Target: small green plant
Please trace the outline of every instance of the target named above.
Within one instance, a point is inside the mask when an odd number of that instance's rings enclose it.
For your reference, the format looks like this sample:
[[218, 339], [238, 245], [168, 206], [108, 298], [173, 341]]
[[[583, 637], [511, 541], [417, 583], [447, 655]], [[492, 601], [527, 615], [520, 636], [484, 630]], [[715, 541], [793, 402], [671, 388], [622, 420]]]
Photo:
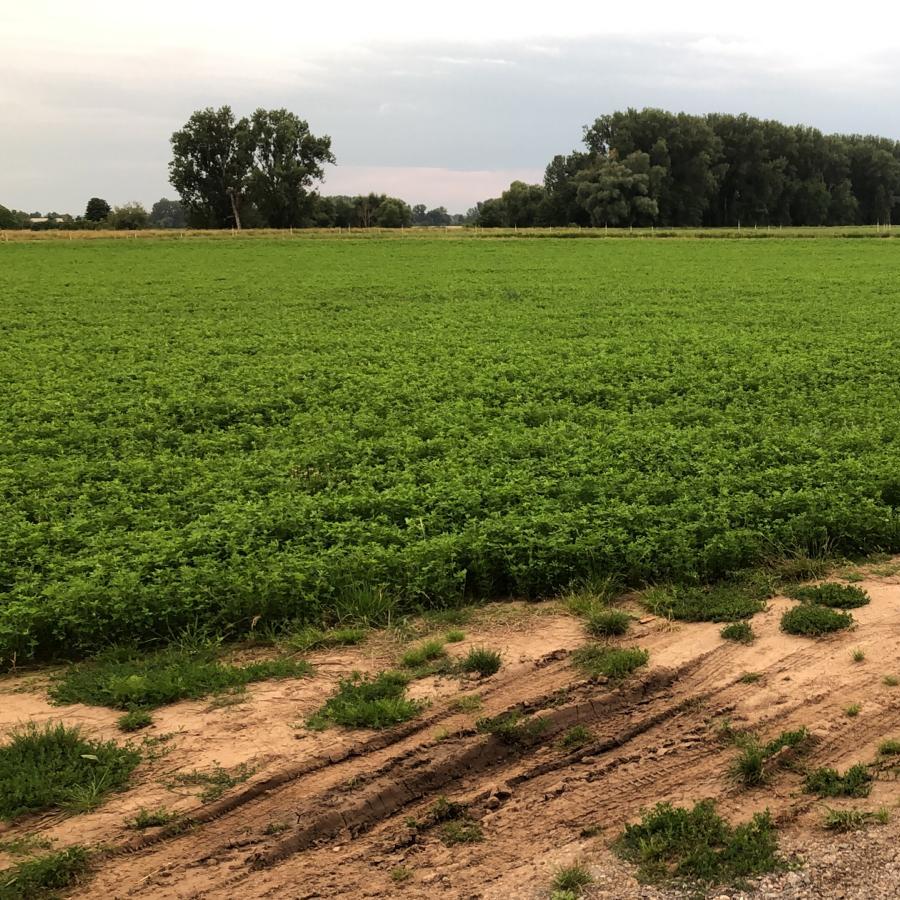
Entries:
[[176, 774], [173, 780], [174, 784], [186, 786], [200, 786], [204, 789], [198, 794], [202, 802], [211, 802], [219, 799], [226, 791], [247, 780], [253, 772], [246, 764], [242, 764], [231, 772], [219, 765], [215, 765], [207, 771], [196, 770]]
[[126, 821], [127, 826], [134, 829], [141, 830], [149, 828], [165, 826], [177, 818], [177, 814], [170, 811], [162, 807], [153, 810], [149, 810], [141, 807], [136, 815], [131, 819]]
[[465, 672], [476, 673], [483, 677], [490, 677], [500, 670], [502, 663], [501, 653], [482, 647], [471, 649], [467, 656], [463, 658], [460, 664], [460, 669]]
[[128, 733], [134, 732], [150, 726], [154, 723], [152, 717], [146, 710], [134, 710], [121, 716], [117, 721], [117, 726], [120, 731]]
[[288, 629], [284, 635], [280, 638], [279, 643], [288, 648], [300, 652], [356, 645], [362, 643], [366, 638], [368, 633], [367, 629], [359, 627], [349, 627], [326, 629], [321, 629], [310, 626], [305, 626], [294, 629]]
[[63, 851], [27, 860], [11, 868], [0, 872], [0, 900], [40, 900], [58, 896], [58, 892], [72, 887], [88, 872], [90, 864], [89, 852], [82, 846], [72, 846]]
[[739, 683], [750, 684], [758, 683], [762, 678], [761, 673], [755, 672], [746, 672], [738, 678]]
[[410, 677], [400, 672], [385, 671], [373, 677], [364, 677], [357, 673], [341, 681], [337, 693], [327, 701], [323, 707], [307, 721], [308, 728], [319, 729], [334, 725], [353, 728], [361, 727], [378, 729], [388, 727], [411, 719], [421, 711], [424, 705], [421, 701], [414, 701], [404, 696]]
[[721, 637], [727, 640], [745, 644], [751, 644], [756, 637], [749, 622], [743, 621], [739, 621], [727, 625], [722, 628], [720, 632]]
[[837, 611], [824, 606], [813, 604], [802, 604], [787, 611], [782, 615], [781, 624], [781, 629], [788, 634], [811, 637], [819, 637], [831, 632], [850, 628], [855, 623], [851, 614]]
[[796, 588], [790, 591], [790, 596], [803, 602], [838, 609], [850, 609], [868, 605], [871, 601], [869, 595], [862, 589], [854, 585], [846, 585], [834, 583], [826, 583], [815, 586], [807, 586]]
[[754, 735], [733, 733], [733, 739], [740, 749], [740, 753], [731, 765], [731, 774], [735, 781], [747, 788], [753, 788], [768, 782], [772, 768], [770, 763], [779, 753], [778, 764], [782, 767], [792, 764], [794, 758], [780, 752], [784, 750], [792, 750], [794, 757], [805, 750], [810, 741], [810, 734], [804, 727], [793, 731], [785, 731], [766, 744], [761, 744]]
[[513, 711], [490, 718], [483, 718], [476, 721], [476, 729], [480, 732], [494, 735], [504, 743], [521, 749], [533, 746], [538, 742], [549, 724], [545, 718], [537, 717], [527, 718], [517, 711]]
[[591, 677], [606, 677], [612, 679], [623, 679], [639, 668], [647, 664], [649, 657], [649, 653], [643, 649], [635, 648], [620, 648], [598, 645], [588, 645], [575, 651], [572, 658], [575, 665]]
[[853, 661], [856, 663], [862, 663], [866, 659], [866, 655], [865, 651], [860, 648], [855, 648], [852, 652], [851, 656]]
[[861, 810], [849, 809], [837, 810], [826, 807], [826, 814], [823, 820], [823, 825], [826, 829], [839, 832], [847, 832], [860, 829], [870, 824], [879, 824], [883, 825], [889, 823], [889, 814], [887, 810], [882, 808], [874, 812]]
[[391, 870], [390, 875], [392, 881], [396, 884], [400, 884], [409, 881], [412, 877], [412, 872], [407, 866], [397, 866]]
[[895, 687], [900, 685], [900, 678], [892, 675], [888, 675], [883, 678], [883, 685], [890, 687]]
[[473, 713], [481, 710], [483, 706], [483, 701], [480, 695], [474, 694], [468, 695], [459, 695], [451, 700], [450, 705], [452, 708], [460, 712]]
[[855, 703], [848, 706], [845, 710], [845, 715], [852, 718], [858, 716], [861, 710], [861, 706], [859, 703]]
[[591, 731], [582, 725], [575, 725], [566, 731], [560, 741], [561, 748], [568, 751], [573, 751], [581, 748], [589, 744], [594, 739]]
[[414, 648], [408, 650], [401, 656], [401, 664], [404, 668], [408, 668], [412, 669], [419, 668], [446, 655], [443, 641], [435, 639], [426, 642]]
[[217, 646], [201, 644], [196, 646], [179, 644], [160, 651], [144, 654], [132, 648], [115, 648], [89, 661], [69, 667], [49, 688], [50, 698], [57, 704], [82, 703], [131, 711], [154, 708], [183, 699], [196, 699], [262, 680], [308, 676], [312, 668], [304, 661], [283, 658], [252, 663], [240, 667], [221, 664], [216, 658]]
[[709, 884], [723, 884], [781, 869], [784, 865], [777, 855], [777, 837], [774, 825], [768, 812], [757, 814], [747, 823], [732, 827], [718, 815], [712, 800], [698, 802], [692, 809], [675, 807], [668, 803], [661, 803], [645, 814], [640, 823], [628, 826], [614, 845], [616, 852], [624, 859], [637, 865], [640, 879], [650, 881], [688, 880]]
[[559, 868], [555, 873], [551, 884], [554, 891], [568, 892], [577, 897], [581, 895], [585, 887], [593, 882], [593, 878], [589, 871], [582, 865], [578, 864]]
[[477, 823], [469, 820], [453, 820], [442, 824], [440, 832], [440, 840], [448, 847], [459, 844], [480, 842], [484, 840], [483, 831]]
[[454, 629], [449, 631], [445, 634], [444, 638], [447, 643], [458, 643], [465, 640], [465, 631]]
[[631, 622], [631, 616], [619, 610], [605, 609], [591, 613], [587, 619], [586, 626], [589, 633], [595, 637], [610, 637], [624, 635], [629, 629]]
[[26, 813], [55, 808], [83, 811], [96, 805], [110, 792], [121, 790], [126, 786], [134, 769], [140, 760], [140, 753], [128, 747], [119, 747], [113, 742], [97, 742], [84, 737], [79, 729], [60, 724], [39, 726], [31, 723], [13, 731], [8, 743], [0, 748], [0, 819], [10, 821]]
[[893, 756], [900, 755], [900, 741], [893, 739], [889, 739], [882, 742], [879, 746], [878, 751], [879, 755], [886, 756]]
[[844, 774], [840, 774], [836, 769], [827, 767], [818, 768], [807, 773], [804, 783], [804, 790], [822, 798], [829, 797], [866, 797], [870, 792], [873, 778], [867, 767], [862, 764], [856, 764], [847, 770]]

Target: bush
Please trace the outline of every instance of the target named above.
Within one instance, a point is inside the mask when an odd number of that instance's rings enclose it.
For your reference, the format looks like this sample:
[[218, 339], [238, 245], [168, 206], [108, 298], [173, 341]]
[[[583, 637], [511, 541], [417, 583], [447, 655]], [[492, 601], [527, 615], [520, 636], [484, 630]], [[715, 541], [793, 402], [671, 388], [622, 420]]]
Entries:
[[809, 605], [803, 604], [787, 611], [782, 615], [781, 628], [784, 632], [794, 635], [813, 637], [821, 636], [831, 632], [850, 628], [854, 622], [852, 614], [840, 612], [820, 605]]
[[691, 809], [675, 807], [668, 803], [661, 803], [645, 815], [640, 823], [628, 826], [613, 847], [621, 857], [636, 864], [640, 878], [653, 881], [690, 880], [710, 884], [729, 883], [782, 868], [783, 864], [778, 857], [776, 832], [769, 813], [756, 814], [748, 823], [732, 827], [717, 814], [713, 801], [700, 801]]
[[340, 682], [339, 690], [321, 709], [308, 720], [309, 727], [319, 729], [332, 724], [345, 727], [384, 728], [407, 721], [419, 713], [425, 704], [409, 699], [404, 696], [409, 679], [407, 675], [397, 672], [386, 671], [372, 678], [366, 678], [358, 674]]
[[815, 586], [808, 586], [796, 588], [790, 592], [790, 596], [805, 603], [815, 604], [831, 608], [844, 609], [858, 608], [869, 604], [871, 600], [867, 592], [853, 585], [845, 585], [834, 583], [827, 583]]
[[586, 626], [589, 633], [596, 637], [620, 636], [625, 634], [630, 627], [631, 617], [627, 614], [618, 610], [600, 610], [589, 615]]
[[489, 677], [499, 671], [502, 664], [502, 658], [499, 652], [482, 647], [480, 648], [472, 648], [468, 654], [460, 663], [461, 670], [465, 672], [477, 673], [483, 677]]
[[63, 851], [25, 861], [12, 868], [0, 871], [0, 900], [39, 900], [58, 896], [57, 892], [71, 887], [89, 870], [90, 860], [88, 851], [80, 846], [72, 846]]
[[103, 743], [86, 739], [77, 728], [70, 728], [60, 724], [39, 726], [33, 723], [14, 731], [8, 744], [0, 748], [0, 818], [9, 821], [27, 813], [56, 808], [79, 810], [97, 805], [108, 792], [124, 789], [141, 756], [134, 750], [117, 746], [114, 742]]
[[749, 644], [755, 639], [755, 635], [749, 623], [744, 621], [729, 624], [722, 628], [720, 632], [721, 637], [725, 639], [740, 643]]
[[588, 645], [575, 651], [573, 655], [573, 661], [575, 665], [591, 677], [604, 676], [611, 679], [623, 679], [629, 675], [638, 668], [646, 665], [649, 659], [649, 652], [639, 648], [617, 648], [598, 645]]

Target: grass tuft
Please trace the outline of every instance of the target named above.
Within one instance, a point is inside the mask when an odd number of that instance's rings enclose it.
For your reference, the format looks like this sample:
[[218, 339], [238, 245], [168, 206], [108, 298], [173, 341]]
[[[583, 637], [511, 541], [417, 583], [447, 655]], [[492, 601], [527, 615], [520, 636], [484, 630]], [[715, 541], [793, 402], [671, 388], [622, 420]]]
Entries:
[[287, 631], [279, 640], [280, 644], [292, 650], [302, 652], [346, 646], [357, 645], [364, 641], [368, 633], [367, 629], [359, 627], [347, 627], [327, 629], [321, 629], [310, 626], [307, 626]]
[[559, 892], [567, 892], [576, 897], [580, 897], [585, 887], [593, 882], [593, 877], [583, 865], [574, 864], [570, 866], [559, 868], [555, 873], [551, 884], [554, 891]]
[[402, 655], [400, 662], [403, 667], [413, 669], [419, 668], [429, 663], [446, 656], [446, 652], [444, 648], [444, 641], [437, 639], [426, 642], [414, 648], [411, 648]]
[[133, 710], [121, 716], [117, 721], [117, 726], [121, 732], [130, 733], [149, 727], [153, 724], [152, 716], [145, 710]]
[[501, 653], [482, 647], [471, 649], [467, 656], [460, 661], [460, 669], [465, 672], [476, 673], [483, 677], [489, 677], [498, 672], [502, 664]]
[[139, 830], [143, 830], [149, 828], [166, 826], [177, 818], [177, 814], [170, 811], [162, 807], [153, 810], [149, 810], [141, 807], [136, 815], [131, 819], [126, 821], [126, 825], [130, 828]]
[[845, 710], [845, 715], [849, 717], [853, 718], [858, 716], [861, 710], [861, 704], [855, 703], [848, 706]]
[[865, 606], [871, 602], [869, 595], [862, 589], [854, 585], [845, 585], [834, 583], [826, 583], [822, 585], [798, 587], [790, 591], [788, 595], [801, 602], [839, 609], [850, 609]]
[[392, 881], [396, 884], [400, 884], [409, 881], [412, 877], [412, 872], [408, 867], [402, 866], [397, 866], [391, 870], [390, 875]]
[[572, 658], [575, 665], [591, 677], [606, 677], [612, 679], [623, 679], [639, 668], [647, 664], [649, 657], [649, 652], [639, 648], [619, 648], [597, 645], [588, 645], [575, 651]]
[[58, 896], [57, 892], [70, 888], [75, 884], [88, 872], [90, 864], [89, 852], [81, 846], [72, 846], [63, 851], [24, 861], [13, 867], [0, 872], [0, 900], [40, 900]]
[[730, 582], [709, 586], [674, 585], [653, 588], [645, 592], [640, 601], [655, 615], [691, 622], [707, 621], [726, 622], [750, 618], [765, 608], [765, 601], [772, 593], [771, 585], [766, 578], [756, 576], [743, 581]]
[[720, 634], [722, 638], [739, 643], [748, 644], [752, 643], [755, 639], [755, 635], [751, 626], [747, 621], [741, 621], [728, 624], [721, 629]]
[[900, 685], [900, 678], [892, 675], [888, 675], [883, 678], [883, 685], [890, 687], [895, 687]]
[[560, 741], [561, 748], [565, 750], [572, 751], [579, 749], [589, 744], [593, 739], [593, 733], [583, 725], [575, 725], [566, 731]]
[[374, 677], [364, 677], [357, 673], [342, 681], [336, 694], [328, 700], [322, 708], [307, 721], [309, 727], [319, 729], [334, 725], [353, 728], [357, 727], [380, 729], [404, 722], [412, 718], [422, 710], [424, 703], [405, 698], [405, 692], [410, 677], [401, 672], [385, 671]]
[[481, 696], [476, 694], [470, 695], [460, 695], [452, 699], [450, 704], [453, 709], [462, 712], [471, 713], [481, 710], [483, 703]]
[[900, 741], [893, 739], [889, 739], [882, 742], [879, 746], [878, 753], [883, 756], [893, 756], [900, 755]]
[[594, 637], [610, 637], [624, 635], [629, 629], [631, 622], [631, 616], [619, 610], [606, 609], [593, 612], [588, 617], [586, 624], [587, 631]]
[[62, 724], [41, 726], [31, 723], [12, 732], [10, 741], [0, 749], [0, 818], [9, 821], [27, 813], [56, 808], [79, 812], [96, 807], [109, 792], [124, 789], [141, 755], [131, 748], [120, 747], [113, 742], [97, 742], [85, 738], [78, 728], [69, 728]]
[[826, 607], [812, 604], [805, 604], [792, 608], [784, 613], [781, 620], [781, 629], [788, 634], [811, 637], [818, 637], [833, 632], [850, 628], [855, 623], [851, 614], [837, 611]]
[[[733, 762], [730, 771], [734, 780], [745, 788], [757, 787], [768, 782], [771, 776], [774, 760], [778, 755], [777, 766], [784, 767], [791, 765], [798, 753], [802, 753], [810, 744], [810, 734], [804, 727], [793, 731], [785, 731], [764, 745], [753, 735], [731, 733], [732, 738], [740, 749], [740, 753]], [[786, 750], [794, 751], [793, 756], [781, 753]]]
[[835, 769], [827, 767], [818, 768], [807, 773], [804, 783], [804, 790], [808, 793], [813, 793], [821, 798], [830, 797], [866, 797], [870, 792], [873, 778], [867, 767], [862, 764], [856, 764], [850, 768], [842, 775]]
[[219, 799], [228, 790], [247, 780], [254, 771], [245, 764], [241, 764], [231, 772], [219, 765], [215, 765], [207, 771], [197, 770], [175, 774], [173, 783], [184, 786], [200, 786], [204, 789], [198, 794], [202, 802], [211, 802]]
[[781, 869], [784, 865], [777, 855], [777, 838], [775, 828], [768, 812], [757, 814], [747, 823], [732, 827], [716, 813], [714, 803], [707, 799], [698, 803], [692, 809], [675, 807], [668, 803], [660, 803], [645, 815], [639, 824], [628, 825], [613, 847], [622, 858], [637, 865], [640, 879], [650, 881], [693, 881], [708, 884], [723, 884]]
[[480, 732], [494, 735], [504, 743], [522, 749], [533, 746], [538, 743], [549, 723], [545, 718], [539, 717], [527, 718], [517, 711], [513, 711], [494, 717], [481, 718], [476, 721], [476, 729]]
[[458, 643], [464, 640], [466, 636], [464, 631], [456, 629], [452, 629], [445, 634], [444, 638], [447, 643]]
[[747, 672], [738, 677], [738, 682], [746, 684], [751, 684], [758, 683], [762, 678], [762, 674], [757, 672]]
[[889, 823], [889, 813], [886, 809], [882, 808], [874, 812], [868, 811], [851, 809], [837, 810], [826, 807], [826, 814], [823, 820], [823, 825], [826, 829], [839, 832], [848, 832], [860, 829], [870, 824], [879, 824], [883, 825]]

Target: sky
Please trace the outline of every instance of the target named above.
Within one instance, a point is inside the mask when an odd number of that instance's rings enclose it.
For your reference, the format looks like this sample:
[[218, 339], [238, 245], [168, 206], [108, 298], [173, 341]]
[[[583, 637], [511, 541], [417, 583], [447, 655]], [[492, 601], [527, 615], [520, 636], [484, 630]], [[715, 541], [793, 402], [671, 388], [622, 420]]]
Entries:
[[551, 156], [580, 146], [583, 126], [616, 108], [653, 106], [687, 112], [740, 112], [842, 132], [875, 133], [900, 138], [900, 9], [880, 0], [851, 7], [845, 3], [756, 0], [751, 4], [646, 0], [640, 4], [501, 2], [462, 0], [444, 3], [338, 0], [329, 3], [156, 0], [150, 3], [105, 0], [0, 0], [0, 205], [29, 211], [82, 213], [88, 198], [99, 195], [113, 204], [177, 196], [168, 183], [169, 137], [197, 108], [230, 104], [239, 116], [258, 108], [286, 107], [308, 121], [314, 134], [330, 134], [338, 165], [327, 167], [322, 193], [383, 192], [457, 213], [503, 190], [515, 179], [538, 183]]

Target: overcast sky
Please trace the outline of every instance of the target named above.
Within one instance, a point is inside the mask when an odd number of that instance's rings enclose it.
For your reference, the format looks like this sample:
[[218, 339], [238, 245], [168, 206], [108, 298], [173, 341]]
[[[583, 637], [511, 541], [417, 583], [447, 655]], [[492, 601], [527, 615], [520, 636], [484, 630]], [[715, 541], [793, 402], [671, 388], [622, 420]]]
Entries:
[[900, 135], [900, 14], [891, 2], [844, 3], [756, 0], [751, 4], [646, 2], [621, 4], [449, 0], [443, 3], [340, 0], [313, 5], [296, 0], [252, 3], [223, 0], [0, 0], [0, 205], [34, 211], [82, 212], [89, 196], [102, 196], [114, 205], [136, 199], [148, 205], [163, 196], [176, 196], [167, 179], [170, 134], [197, 108], [228, 103], [241, 115], [259, 107], [286, 107], [308, 120], [314, 133], [331, 135], [338, 165], [328, 168], [323, 193], [382, 191], [456, 212], [503, 190], [513, 178], [538, 182], [550, 157], [580, 145], [582, 126], [603, 113], [628, 106], [661, 106], [672, 110], [741, 112], [813, 125], [823, 130]]

